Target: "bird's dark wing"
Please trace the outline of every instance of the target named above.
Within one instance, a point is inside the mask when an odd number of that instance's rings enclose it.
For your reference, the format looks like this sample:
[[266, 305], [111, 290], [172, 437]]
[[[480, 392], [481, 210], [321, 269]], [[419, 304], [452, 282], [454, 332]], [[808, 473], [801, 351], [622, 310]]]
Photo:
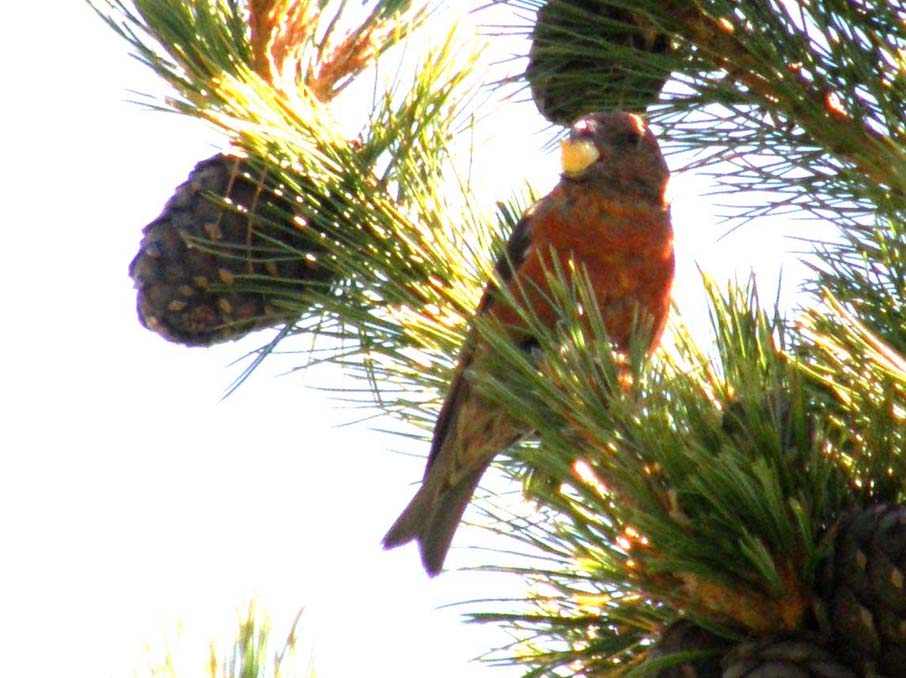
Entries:
[[[536, 203], [526, 211], [522, 218], [518, 221], [495, 264], [494, 269], [500, 283], [507, 284], [513, 279], [515, 273], [527, 258], [532, 239], [533, 216], [536, 212], [540, 203]], [[481, 314], [486, 312], [492, 302], [492, 291], [495, 286], [493, 281], [487, 286], [475, 314]]]
[[[412, 540], [417, 540], [426, 571], [432, 575], [440, 572], [455, 531], [480, 479], [496, 453], [512, 445], [525, 432], [517, 430], [504, 409], [493, 406], [474, 392], [471, 380], [465, 378], [466, 370], [474, 366], [477, 370], [488, 355], [488, 346], [480, 340], [473, 325], [466, 337], [447, 397], [439, 413], [421, 487], [390, 529], [384, 539], [385, 548], [391, 548]], [[515, 225], [508, 241], [495, 266], [494, 279], [490, 281], [478, 306], [476, 316], [487, 315], [494, 305], [500, 285], [509, 285], [530, 255], [538, 202]]]
[[[532, 240], [532, 232], [533, 216], [537, 210], [539, 203], [530, 207], [516, 225], [495, 264], [496, 281], [489, 282], [476, 310], [476, 315], [486, 314], [493, 304], [494, 290], [498, 285], [510, 282], [528, 255]], [[460, 358], [451, 382], [451, 387], [440, 412], [435, 426], [431, 450], [428, 457], [425, 472], [425, 478], [430, 471], [449, 432], [460, 402], [466, 395], [467, 384], [464, 379], [464, 373], [472, 363], [475, 352], [477, 336], [473, 327], [467, 336], [460, 353]]]

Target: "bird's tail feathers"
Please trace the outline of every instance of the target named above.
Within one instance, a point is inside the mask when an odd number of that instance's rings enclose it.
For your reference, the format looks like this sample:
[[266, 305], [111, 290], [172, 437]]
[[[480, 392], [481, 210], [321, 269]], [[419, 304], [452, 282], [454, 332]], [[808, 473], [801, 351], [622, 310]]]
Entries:
[[399, 517], [383, 539], [383, 545], [386, 550], [414, 540], [418, 542], [422, 561], [426, 571], [431, 576], [437, 575], [441, 570], [455, 532], [473, 493], [485, 469], [482, 467], [450, 487], [439, 492], [428, 483], [422, 486]]
[[431, 513], [432, 499], [422, 486], [409, 503], [383, 538], [383, 545], [385, 549], [391, 549], [402, 545], [417, 538], [424, 529], [426, 521], [425, 517]]

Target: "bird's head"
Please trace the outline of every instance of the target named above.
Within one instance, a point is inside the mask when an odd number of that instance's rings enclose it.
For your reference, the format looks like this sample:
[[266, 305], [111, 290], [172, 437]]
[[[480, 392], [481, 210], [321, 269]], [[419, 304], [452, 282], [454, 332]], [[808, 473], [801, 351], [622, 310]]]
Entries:
[[669, 172], [656, 138], [641, 115], [619, 112], [613, 113], [597, 112], [580, 117], [571, 125], [568, 137], [561, 142], [562, 177], [565, 181], [587, 185], [611, 195], [664, 201]]

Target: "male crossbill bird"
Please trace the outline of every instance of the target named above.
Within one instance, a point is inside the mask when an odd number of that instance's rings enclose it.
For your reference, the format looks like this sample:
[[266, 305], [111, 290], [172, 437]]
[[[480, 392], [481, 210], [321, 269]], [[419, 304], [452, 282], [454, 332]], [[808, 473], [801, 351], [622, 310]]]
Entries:
[[[562, 176], [552, 191], [528, 209], [514, 229], [496, 267], [497, 279], [488, 285], [476, 314], [498, 319], [522, 345], [529, 346], [518, 311], [500, 297], [499, 285], [507, 285], [518, 300], [524, 298], [545, 326], [553, 326], [559, 318], [544, 292], [547, 271], [585, 269], [610, 338], [617, 350], [628, 350], [634, 328], [647, 325], [650, 351], [656, 346], [668, 315], [670, 290], [674, 273], [673, 234], [665, 188], [670, 174], [656, 139], [641, 116], [625, 113], [592, 113], [575, 121], [562, 145]], [[481, 477], [495, 455], [527, 434], [504, 409], [478, 394], [472, 384], [486, 367], [490, 350], [473, 328], [465, 341], [451, 387], [438, 417], [422, 486], [384, 538], [385, 549], [417, 540], [425, 570], [432, 576], [439, 573], [460, 519]]]

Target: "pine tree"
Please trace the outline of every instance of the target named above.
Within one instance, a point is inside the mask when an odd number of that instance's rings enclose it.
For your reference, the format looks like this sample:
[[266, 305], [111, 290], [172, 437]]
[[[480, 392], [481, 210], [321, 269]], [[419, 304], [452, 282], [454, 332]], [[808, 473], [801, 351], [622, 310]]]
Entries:
[[[712, 345], [699, 346], [677, 317], [670, 346], [650, 359], [632, 350], [618, 371], [601, 323], [579, 321], [592, 297], [582, 277], [550, 271], [554, 300], [563, 320], [555, 329], [531, 326], [538, 347], [528, 355], [511, 344], [497, 326], [478, 324], [503, 367], [481, 382], [483, 395], [512, 411], [535, 435], [500, 458], [501, 468], [519, 482], [538, 515], [528, 522], [492, 496], [483, 505], [503, 547], [529, 555], [515, 566], [488, 559], [488, 566], [525, 579], [531, 592], [524, 600], [488, 602], [473, 619], [508, 626], [518, 640], [496, 659], [524, 664], [527, 676], [906, 676], [906, 526], [903, 418], [906, 411], [906, 245], [902, 234], [906, 205], [906, 5], [845, 0], [780, 1], [508, 0], [510, 27], [533, 38], [528, 70], [497, 83], [504, 89], [523, 82], [552, 124], [591, 110], [643, 109], [665, 143], [696, 158], [691, 166], [712, 171], [719, 191], [757, 197], [733, 216], [753, 228], [764, 215], [796, 212], [834, 223], [839, 237], [814, 246], [809, 303], [787, 315], [760, 302], [755, 285], [721, 285], [705, 276], [713, 323]], [[473, 205], [467, 179], [456, 179], [453, 148], [469, 131], [476, 60], [454, 58], [464, 44], [454, 30], [422, 57], [409, 80], [390, 85], [362, 115], [360, 136], [346, 139], [330, 112], [334, 92], [430, 22], [437, 7], [384, 0], [356, 24], [343, 3], [146, 0], [107, 0], [94, 6], [176, 91], [164, 106], [217, 125], [250, 165], [265, 194], [290, 198], [270, 201], [273, 213], [249, 231], [261, 236], [254, 256], [306, 260], [315, 244], [331, 275], [318, 283], [262, 266], [220, 277], [231, 293], [261, 294], [287, 326], [265, 350], [299, 332], [317, 332], [332, 338], [322, 354], [368, 382], [367, 395], [399, 419], [406, 434], [430, 431], [440, 394], [503, 235], [526, 206], [522, 200], [503, 200], [495, 217]], [[303, 223], [299, 243], [268, 230]], [[250, 207], [212, 195], [223, 208], [248, 215]], [[632, 389], [614, 387], [628, 365]]]

